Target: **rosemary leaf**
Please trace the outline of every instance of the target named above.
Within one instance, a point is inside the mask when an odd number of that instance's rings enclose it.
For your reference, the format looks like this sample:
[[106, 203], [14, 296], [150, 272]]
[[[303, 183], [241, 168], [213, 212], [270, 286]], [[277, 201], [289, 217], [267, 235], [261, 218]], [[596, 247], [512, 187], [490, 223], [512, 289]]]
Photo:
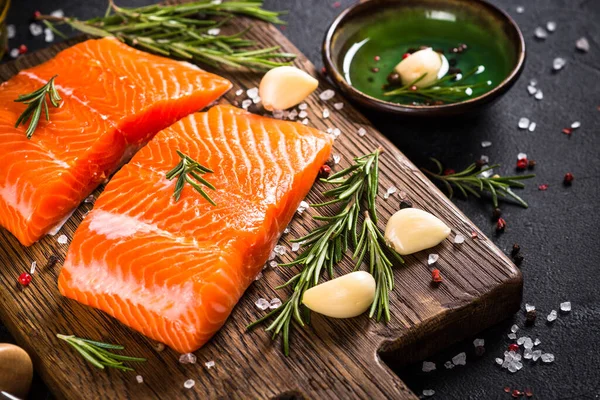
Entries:
[[76, 337], [73, 335], [56, 334], [58, 338], [66, 342], [76, 350], [85, 359], [97, 368], [102, 369], [106, 367], [130, 371], [134, 370], [123, 363], [125, 362], [146, 362], [145, 358], [125, 356], [113, 353], [107, 350], [122, 350], [125, 348], [120, 345], [110, 344]]
[[215, 191], [215, 187], [209, 182], [204, 179], [201, 175], [214, 172], [210, 169], [203, 166], [185, 154], [178, 150], [177, 153], [181, 159], [179, 163], [165, 175], [166, 179], [171, 180], [177, 177], [174, 194], [175, 201], [179, 200], [185, 184], [187, 183], [199, 193], [211, 204], [215, 206], [216, 204], [204, 190], [201, 185]]
[[19, 95], [15, 102], [19, 102], [27, 105], [27, 107], [17, 120], [15, 126], [16, 128], [22, 124], [25, 125], [29, 120], [29, 124], [26, 130], [26, 136], [30, 140], [37, 127], [43, 110], [46, 120], [50, 121], [50, 115], [46, 96], [47, 94], [52, 105], [57, 108], [59, 107], [62, 100], [55, 86], [54, 81], [57, 75], [55, 75], [42, 87], [29, 94]]

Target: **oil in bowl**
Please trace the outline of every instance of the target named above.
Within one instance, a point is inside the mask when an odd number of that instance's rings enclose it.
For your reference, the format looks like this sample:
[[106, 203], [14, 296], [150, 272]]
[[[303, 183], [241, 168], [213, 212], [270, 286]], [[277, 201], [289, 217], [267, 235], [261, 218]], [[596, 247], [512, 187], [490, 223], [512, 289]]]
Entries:
[[[508, 16], [489, 4], [477, 0], [372, 0], [346, 10], [331, 27], [324, 44], [325, 63], [334, 73], [334, 80], [354, 98], [358, 92], [363, 96], [358, 100], [373, 106], [387, 104], [388, 111], [397, 104], [396, 111], [412, 107], [448, 106], [480, 99], [484, 102], [492, 101], [484, 95], [497, 91], [500, 95], [512, 85], [522, 69], [524, 58], [524, 45], [520, 31]], [[439, 57], [436, 69], [423, 69], [425, 64], [409, 58], [424, 55]], [[412, 73], [403, 74], [409, 64], [414, 67]]]

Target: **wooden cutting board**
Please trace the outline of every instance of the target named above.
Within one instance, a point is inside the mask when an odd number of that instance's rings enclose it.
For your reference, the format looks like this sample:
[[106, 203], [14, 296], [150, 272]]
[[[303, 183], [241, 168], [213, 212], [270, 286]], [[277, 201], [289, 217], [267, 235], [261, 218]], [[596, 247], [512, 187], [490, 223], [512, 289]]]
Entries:
[[[313, 315], [311, 326], [293, 331], [291, 355], [287, 358], [282, 355], [279, 341], [275, 342], [261, 328], [245, 333], [245, 326], [265, 313], [253, 304], [259, 298], [287, 298], [289, 291], [274, 289], [296, 272], [285, 268], [267, 268], [263, 277], [249, 288], [220, 332], [197, 353], [198, 364], [185, 366], [178, 362], [179, 354], [169, 349], [157, 352], [155, 343], [100, 312], [60, 296], [55, 282], [69, 245], [57, 244], [57, 237], [47, 237], [29, 248], [22, 247], [7, 231], [0, 229], [0, 317], [17, 341], [32, 356], [36, 369], [57, 397], [71, 399], [161, 398], [165, 399], [184, 398], [270, 398], [275, 397], [397, 399], [416, 398], [407, 387], [379, 358], [382, 353], [397, 367], [420, 360], [511, 315], [520, 307], [523, 276], [499, 249], [477, 228], [388, 140], [373, 128], [365, 118], [339, 95], [324, 104], [315, 94], [308, 101], [309, 124], [320, 129], [339, 128], [343, 134], [335, 141], [334, 152], [342, 156], [339, 168], [349, 165], [354, 156], [363, 155], [381, 146], [386, 150], [382, 155], [379, 206], [381, 227], [399, 207], [398, 193], [386, 200], [382, 197], [388, 187], [395, 186], [405, 193], [415, 206], [437, 215], [454, 229], [450, 239], [433, 249], [405, 257], [406, 265], [395, 268], [395, 289], [390, 297], [392, 320], [387, 324], [377, 323], [363, 315], [355, 319], [337, 320]], [[148, 361], [138, 366], [136, 373], [98, 370], [86, 362], [63, 342], [55, 337], [58, 332], [125, 345], [127, 354], [146, 357]], [[254, 22], [250, 36], [264, 46], [281, 45], [285, 51], [298, 53], [297, 66], [317, 76], [314, 66], [272, 25]], [[7, 80], [18, 71], [47, 60], [74, 40], [25, 56], [0, 67], [0, 80]], [[235, 86], [222, 101], [236, 104], [245, 97], [235, 97], [236, 89], [256, 87], [262, 74], [223, 70], [217, 72], [231, 80]], [[288, 239], [297, 238], [317, 226], [311, 209], [292, 220], [289, 233], [282, 238], [289, 250]], [[427, 262], [428, 253], [440, 254], [438, 265], [445, 281], [437, 288], [430, 286], [431, 274]], [[61, 231], [71, 239], [80, 221], [92, 205], [83, 203]], [[34, 260], [38, 265], [32, 284], [23, 290], [18, 286], [17, 276], [28, 269]], [[320, 202], [321, 183], [308, 196], [308, 202]], [[462, 246], [454, 246], [451, 240], [457, 232], [468, 238]], [[353, 265], [347, 257], [338, 270], [349, 272]], [[184, 389], [183, 383], [190, 378], [197, 382], [193, 389]], [[52, 267], [46, 265], [51, 255], [57, 255], [60, 261]], [[341, 112], [333, 109], [334, 102], [345, 102]], [[368, 131], [366, 136], [360, 138], [356, 132], [362, 126]], [[326, 106], [332, 115], [324, 120], [321, 113]], [[203, 363], [215, 360], [215, 368], [207, 369]], [[323, 79], [319, 91], [331, 87]], [[290, 250], [281, 260], [288, 261], [293, 254]], [[143, 385], [136, 382], [137, 374], [143, 376]], [[478, 232], [478, 239], [471, 240], [472, 231]]]

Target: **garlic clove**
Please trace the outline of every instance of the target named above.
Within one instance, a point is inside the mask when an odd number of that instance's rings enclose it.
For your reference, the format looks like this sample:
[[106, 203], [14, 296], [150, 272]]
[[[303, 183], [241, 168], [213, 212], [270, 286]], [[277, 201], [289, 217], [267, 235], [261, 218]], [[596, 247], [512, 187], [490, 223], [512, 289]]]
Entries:
[[416, 52], [401, 61], [394, 69], [399, 75], [403, 84], [406, 85], [410, 84], [418, 79], [424, 74], [426, 74], [422, 79], [414, 84], [418, 88], [429, 86], [439, 78], [439, 74], [444, 63], [442, 56], [431, 48], [427, 48]]
[[334, 318], [350, 318], [355, 317], [365, 312], [371, 305], [375, 296], [376, 283], [372, 275], [364, 271], [356, 271], [318, 285], [310, 289], [305, 292], [302, 301], [304, 305], [313, 311]]
[[397, 212], [388, 220], [385, 231], [385, 238], [394, 248], [400, 255], [407, 255], [436, 246], [450, 235], [451, 229], [443, 222], [438, 218], [428, 212], [414, 208], [406, 208]]
[[277, 110], [284, 110], [294, 106], [305, 100], [318, 86], [318, 81], [307, 73], [295, 67], [289, 66], [281, 66], [270, 70], [264, 75], [259, 86], [259, 96], [265, 109], [270, 111]]

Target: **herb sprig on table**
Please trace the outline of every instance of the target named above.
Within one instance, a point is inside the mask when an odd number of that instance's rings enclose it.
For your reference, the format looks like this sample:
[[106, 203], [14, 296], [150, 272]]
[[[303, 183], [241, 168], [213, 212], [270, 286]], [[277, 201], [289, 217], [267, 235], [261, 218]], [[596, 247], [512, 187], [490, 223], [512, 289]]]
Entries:
[[263, 70], [287, 64], [296, 55], [279, 51], [279, 47], [255, 48], [256, 42], [244, 38], [247, 29], [231, 35], [220, 35], [219, 28], [227, 25], [240, 15], [278, 24], [284, 23], [279, 17], [279, 12], [262, 9], [262, 1], [245, 1], [217, 2], [205, 0], [175, 5], [153, 5], [135, 8], [119, 7], [109, 0], [109, 6], [104, 16], [88, 20], [79, 20], [75, 18], [44, 15], [37, 17], [49, 27], [64, 37], [53, 24], [66, 24], [74, 29], [93, 36], [102, 37], [115, 37], [127, 44], [158, 55], [200, 62], [214, 66], [225, 65], [237, 68], [244, 67]]
[[454, 188], [458, 189], [466, 199], [470, 194], [480, 199], [482, 192], [487, 192], [491, 195], [492, 203], [496, 209], [498, 206], [498, 197], [510, 197], [523, 207], [527, 208], [528, 204], [510, 189], [515, 188], [524, 188], [525, 186], [521, 181], [535, 177], [534, 174], [507, 176], [494, 175], [488, 176], [489, 172], [501, 165], [496, 164], [479, 168], [475, 163], [470, 165], [462, 171], [444, 174], [442, 164], [436, 159], [430, 158], [437, 165], [438, 173], [432, 172], [426, 169], [422, 169], [427, 175], [436, 180], [443, 183], [448, 192], [450, 199], [454, 193]]
[[[353, 165], [321, 181], [335, 186], [322, 195], [333, 199], [312, 206], [317, 208], [335, 204], [340, 206], [338, 212], [331, 216], [315, 216], [314, 219], [325, 223], [307, 235], [292, 241], [301, 244], [304, 250], [294, 261], [281, 265], [291, 267], [300, 266], [301, 270], [280, 288], [291, 286], [293, 291], [291, 296], [279, 307], [251, 324], [246, 328], [251, 329], [264, 322], [273, 319], [265, 330], [273, 332], [273, 338], [282, 333], [283, 354], [289, 355], [289, 340], [290, 332], [294, 319], [301, 327], [309, 322], [310, 313], [308, 309], [302, 305], [302, 299], [305, 292], [319, 283], [323, 270], [327, 270], [329, 277], [334, 278], [334, 267], [342, 260], [350, 245], [356, 249], [355, 256], [357, 270], [364, 259], [369, 260], [369, 268], [376, 282], [376, 297], [370, 312], [370, 317], [389, 319], [389, 292], [393, 286], [393, 279], [389, 270], [391, 263], [384, 254], [385, 240], [376, 225], [377, 218], [375, 202], [378, 190], [379, 161], [380, 149], [372, 153], [355, 159]], [[362, 228], [359, 216], [361, 209], [365, 209], [366, 219]], [[397, 260], [403, 262], [400, 256], [396, 254]]]
[[19, 95], [15, 102], [25, 103], [27, 107], [17, 120], [15, 127], [17, 127], [22, 124], [25, 125], [29, 120], [29, 124], [26, 131], [26, 136], [30, 140], [37, 127], [43, 111], [48, 122], [50, 119], [47, 98], [48, 97], [52, 106], [58, 108], [62, 100], [55, 86], [54, 80], [58, 76], [55, 75], [42, 87], [29, 94]]
[[118, 369], [128, 371], [133, 371], [135, 370], [123, 364], [126, 362], [146, 362], [145, 358], [125, 356], [113, 353], [109, 350], [123, 350], [124, 346], [100, 342], [87, 339], [79, 338], [73, 335], [56, 334], [58, 338], [65, 341], [70, 345], [91, 364], [100, 369], [105, 369], [105, 367]]

